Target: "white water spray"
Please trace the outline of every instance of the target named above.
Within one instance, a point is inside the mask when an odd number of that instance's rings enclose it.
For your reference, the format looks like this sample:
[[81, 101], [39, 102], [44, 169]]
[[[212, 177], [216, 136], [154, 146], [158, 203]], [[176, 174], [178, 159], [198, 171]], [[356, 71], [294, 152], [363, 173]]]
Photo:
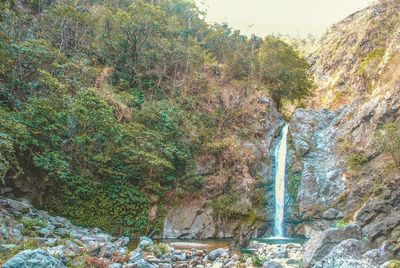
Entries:
[[287, 141], [288, 125], [285, 125], [282, 130], [279, 141], [275, 149], [275, 179], [274, 177], [275, 185], [275, 205], [274, 228], [274, 238], [284, 238], [284, 215], [285, 193], [285, 189], [286, 167], [287, 145]]

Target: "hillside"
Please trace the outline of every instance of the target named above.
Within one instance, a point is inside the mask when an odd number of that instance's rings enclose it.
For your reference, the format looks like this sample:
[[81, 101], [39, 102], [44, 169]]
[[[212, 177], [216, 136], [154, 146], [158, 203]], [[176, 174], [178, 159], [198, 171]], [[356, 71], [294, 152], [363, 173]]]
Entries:
[[399, 46], [400, 26], [399, 1], [393, 0], [378, 1], [366, 8], [351, 15], [331, 28], [327, 32], [314, 46], [310, 51], [307, 57], [311, 65], [318, 87], [315, 98], [312, 102], [313, 107], [338, 108], [355, 100], [362, 97], [368, 99], [382, 93], [386, 85], [389, 87], [398, 82]]
[[[180, 0], [168, 1], [59, 1], [8, 1], [1, 4], [0, 112], [1, 140], [0, 176], [2, 193], [10, 196], [27, 198], [37, 206], [58, 215], [70, 218], [76, 224], [100, 228], [113, 233], [135, 235], [145, 234], [161, 236], [169, 214], [189, 199], [195, 206], [190, 215], [183, 215], [190, 224], [199, 213], [213, 226], [209, 231], [193, 230], [164, 234], [179, 238], [184, 232], [188, 238], [231, 237], [236, 233], [256, 233], [269, 217], [264, 209], [266, 200], [262, 174], [270, 174], [268, 151], [282, 121], [276, 107], [292, 101], [296, 102], [309, 94], [312, 82], [308, 64], [290, 45], [275, 37], [261, 38], [254, 36], [249, 38], [225, 25], [209, 25], [193, 2]], [[226, 221], [226, 229], [214, 226]]]

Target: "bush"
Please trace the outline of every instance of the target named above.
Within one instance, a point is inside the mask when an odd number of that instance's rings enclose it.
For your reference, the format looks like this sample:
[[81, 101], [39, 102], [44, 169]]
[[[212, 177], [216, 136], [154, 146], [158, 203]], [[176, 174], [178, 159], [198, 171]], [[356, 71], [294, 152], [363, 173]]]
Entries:
[[36, 219], [28, 218], [25, 217], [20, 220], [20, 221], [24, 226], [22, 233], [24, 236], [28, 236], [33, 237], [37, 236], [36, 232], [38, 229], [46, 227], [46, 224], [40, 220]]
[[348, 226], [349, 223], [342, 219], [343, 220], [339, 220], [336, 225], [336, 228], [346, 228], [344, 227]]
[[266, 260], [266, 259], [267, 258], [263, 257], [257, 255], [255, 255], [251, 257], [252, 262], [255, 267], [263, 267], [263, 265]]
[[239, 205], [237, 201], [237, 194], [233, 193], [229, 193], [220, 196], [215, 199], [216, 200], [210, 201], [210, 204], [213, 209], [215, 216], [220, 217], [236, 218], [239, 217], [247, 216], [249, 212], [246, 208], [240, 207], [240, 203]]
[[348, 164], [350, 169], [354, 171], [357, 171], [361, 165], [367, 162], [368, 160], [365, 156], [359, 153], [352, 153], [349, 155]]

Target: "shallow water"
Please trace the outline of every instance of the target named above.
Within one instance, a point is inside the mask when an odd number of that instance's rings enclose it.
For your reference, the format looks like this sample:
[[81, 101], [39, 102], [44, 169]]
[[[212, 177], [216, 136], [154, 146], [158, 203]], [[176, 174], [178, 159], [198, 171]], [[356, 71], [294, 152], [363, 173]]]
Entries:
[[[202, 240], [188, 239], [154, 239], [155, 242], [170, 243], [177, 243], [177, 247], [176, 248], [184, 249], [188, 249], [200, 247], [202, 246], [209, 251], [220, 248], [228, 248], [233, 240], [225, 239], [206, 239]], [[134, 250], [138, 246], [139, 240], [137, 239], [133, 239], [129, 242], [128, 247], [130, 251]], [[187, 245], [187, 247], [184, 246], [185, 242]], [[190, 245], [194, 243], [197, 245]]]
[[256, 238], [252, 240], [254, 241], [261, 242], [267, 244], [286, 244], [290, 243], [303, 244], [309, 240], [305, 238], [275, 238], [271, 237], [273, 238]]

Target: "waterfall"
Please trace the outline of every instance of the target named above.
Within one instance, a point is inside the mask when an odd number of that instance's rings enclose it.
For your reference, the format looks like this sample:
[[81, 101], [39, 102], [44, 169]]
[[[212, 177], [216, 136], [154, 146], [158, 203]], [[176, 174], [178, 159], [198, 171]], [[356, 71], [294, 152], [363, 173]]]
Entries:
[[280, 139], [275, 149], [275, 164], [274, 162], [275, 170], [274, 178], [275, 186], [275, 204], [274, 227], [274, 238], [284, 238], [284, 217], [285, 189], [286, 167], [287, 145], [287, 141], [288, 125], [286, 124], [283, 128], [281, 132]]

